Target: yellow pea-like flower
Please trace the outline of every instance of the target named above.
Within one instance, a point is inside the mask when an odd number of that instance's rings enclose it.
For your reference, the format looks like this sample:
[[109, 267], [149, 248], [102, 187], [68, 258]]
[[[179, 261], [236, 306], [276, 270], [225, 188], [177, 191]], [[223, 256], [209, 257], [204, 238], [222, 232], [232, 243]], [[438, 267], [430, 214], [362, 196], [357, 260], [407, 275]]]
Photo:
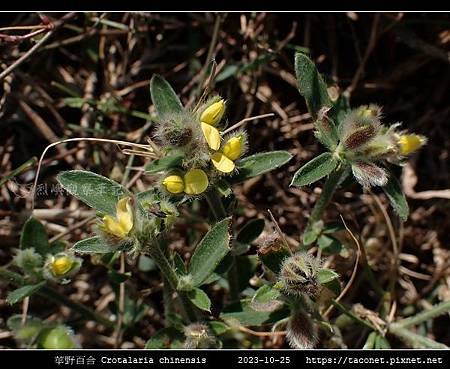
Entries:
[[70, 257], [66, 256], [59, 256], [61, 257], [54, 258], [50, 265], [51, 270], [54, 275], [54, 276], [59, 277], [63, 276], [70, 271], [73, 265], [73, 261]]
[[207, 142], [209, 147], [213, 150], [218, 150], [220, 146], [221, 140], [220, 133], [217, 128], [214, 127], [204, 122], [201, 122], [201, 128], [204, 136]]
[[208, 178], [206, 174], [203, 170], [199, 169], [191, 169], [184, 175], [184, 181], [185, 185], [184, 192], [189, 195], [197, 195], [203, 193], [207, 188], [209, 184]]
[[233, 161], [228, 158], [224, 153], [220, 152], [215, 152], [215, 153], [211, 155], [211, 160], [216, 169], [223, 173], [230, 173], [235, 169], [235, 165]]
[[211, 157], [212, 162], [216, 169], [223, 173], [231, 173], [235, 169], [235, 165], [234, 161], [238, 159], [241, 155], [243, 150], [244, 142], [244, 137], [241, 135], [230, 138], [224, 145], [221, 152], [215, 152]]
[[103, 218], [103, 227], [104, 231], [120, 238], [124, 238], [128, 236], [129, 233], [133, 227], [133, 211], [131, 206], [129, 197], [126, 197], [119, 200], [116, 206], [116, 216], [115, 218], [109, 215], [105, 215]]
[[426, 138], [420, 135], [412, 134], [406, 134], [400, 136], [398, 142], [400, 150], [400, 154], [403, 155], [407, 155], [417, 150], [426, 143]]
[[162, 183], [166, 190], [171, 193], [176, 194], [182, 193], [184, 190], [184, 182], [182, 178], [180, 176], [176, 175], [170, 175], [164, 179]]
[[207, 108], [203, 111], [200, 117], [200, 121], [210, 125], [216, 125], [221, 119], [224, 113], [225, 109], [225, 103], [223, 99], [220, 100], [212, 104]]

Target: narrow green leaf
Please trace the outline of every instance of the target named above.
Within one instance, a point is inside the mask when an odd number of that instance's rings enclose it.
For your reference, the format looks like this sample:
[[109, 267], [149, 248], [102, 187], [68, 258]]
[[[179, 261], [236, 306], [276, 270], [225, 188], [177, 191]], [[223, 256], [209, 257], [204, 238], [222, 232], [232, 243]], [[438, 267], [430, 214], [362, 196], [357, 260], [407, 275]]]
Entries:
[[93, 237], [89, 238], [76, 242], [71, 249], [75, 252], [81, 254], [104, 254], [113, 252], [114, 250], [108, 245], [98, 236]]
[[59, 182], [68, 192], [82, 201], [91, 207], [103, 213], [115, 216], [116, 212], [116, 205], [119, 199], [127, 195], [128, 193], [121, 185], [105, 177], [88, 171], [74, 170], [60, 173], [57, 178]]
[[375, 345], [375, 342], [377, 338], [377, 333], [374, 331], [372, 331], [368, 336], [365, 343], [363, 347], [363, 349], [373, 349]]
[[376, 336], [374, 347], [374, 349], [390, 349], [391, 347], [389, 341], [384, 337], [377, 333]]
[[336, 239], [335, 238], [328, 235], [327, 235], [322, 234], [318, 239], [318, 243], [319, 247], [324, 253], [324, 254], [329, 255], [339, 254], [342, 250], [342, 246], [341, 242]]
[[252, 219], [245, 224], [241, 229], [237, 235], [236, 238], [237, 241], [243, 244], [249, 244], [259, 237], [261, 233], [262, 233], [264, 229], [265, 223], [264, 219]]
[[226, 218], [218, 223], [206, 234], [197, 247], [191, 259], [189, 266], [189, 273], [192, 277], [192, 282], [193, 286], [200, 286], [213, 272], [219, 263], [230, 250], [229, 243], [229, 227], [231, 218]]
[[160, 159], [151, 162], [145, 166], [145, 169], [146, 173], [156, 173], [168, 170], [178, 166], [181, 164], [183, 158], [183, 154], [176, 154], [174, 155], [166, 156]]
[[150, 85], [151, 98], [154, 105], [158, 114], [159, 118], [169, 113], [182, 112], [184, 109], [180, 100], [170, 85], [162, 76], [158, 75], [154, 75], [151, 80]]
[[311, 160], [299, 169], [294, 175], [291, 185], [300, 186], [305, 186], [315, 182], [331, 173], [337, 166], [338, 162], [331, 152], [325, 152]]
[[402, 221], [406, 221], [408, 217], [409, 213], [409, 207], [406, 199], [400, 184], [396, 177], [391, 173], [389, 173], [388, 178], [388, 183], [382, 187], [396, 213], [397, 213]]
[[323, 106], [331, 107], [332, 104], [327, 91], [327, 86], [312, 60], [308, 58], [305, 54], [300, 53], [296, 53], [295, 58], [295, 70], [298, 83], [298, 88], [301, 95], [305, 98], [309, 111], [314, 118], [316, 118], [319, 111]]
[[239, 325], [244, 326], [261, 326], [262, 324], [271, 323], [281, 320], [289, 315], [289, 309], [280, 309], [270, 312], [255, 311], [251, 306], [251, 299], [246, 299], [226, 307], [223, 313], [220, 314], [220, 318], [224, 320], [228, 325], [233, 326]]
[[271, 152], [259, 153], [246, 157], [239, 161], [238, 161], [237, 165], [239, 172], [236, 176], [232, 177], [231, 181], [235, 183], [244, 181], [248, 179], [265, 173], [273, 170], [280, 167], [288, 162], [292, 159], [292, 155], [286, 151], [273, 151]]
[[50, 252], [50, 246], [48, 241], [48, 237], [46, 231], [44, 227], [40, 221], [35, 218], [31, 217], [26, 222], [23, 227], [20, 239], [20, 245], [21, 249], [33, 248], [40, 254], [44, 256]]
[[198, 288], [194, 288], [194, 289], [188, 292], [187, 295], [190, 301], [201, 310], [210, 312], [211, 308], [211, 302], [207, 294], [202, 290]]
[[40, 282], [40, 283], [32, 285], [27, 285], [19, 288], [9, 293], [7, 297], [7, 302], [12, 305], [16, 303], [33, 294], [42, 288], [46, 283], [46, 281], [45, 281]]
[[327, 288], [331, 291], [337, 295], [339, 295], [341, 288], [339, 281], [339, 275], [334, 271], [333, 270], [324, 268], [325, 269], [320, 269], [317, 274], [319, 283], [323, 286]]
[[281, 295], [280, 291], [276, 289], [269, 285], [264, 285], [258, 289], [253, 297], [251, 301], [251, 306], [255, 311], [264, 312], [271, 312], [276, 310], [284, 304], [280, 301], [276, 299]]

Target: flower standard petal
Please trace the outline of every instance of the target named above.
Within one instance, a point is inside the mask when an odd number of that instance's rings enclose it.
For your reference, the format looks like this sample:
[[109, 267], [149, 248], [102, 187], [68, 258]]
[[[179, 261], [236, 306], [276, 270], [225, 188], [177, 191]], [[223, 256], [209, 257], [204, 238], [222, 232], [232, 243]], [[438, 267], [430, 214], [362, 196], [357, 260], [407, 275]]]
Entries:
[[232, 172], [235, 168], [235, 165], [233, 161], [229, 159], [226, 155], [221, 152], [216, 152], [210, 156], [213, 164], [217, 170], [224, 173], [228, 173]]
[[116, 214], [117, 220], [121, 227], [127, 235], [133, 227], [133, 210], [131, 206], [129, 197], [126, 197], [119, 200], [116, 207]]
[[65, 256], [61, 256], [59, 257], [54, 259], [52, 263], [51, 264], [51, 268], [52, 272], [56, 277], [60, 277], [64, 275], [68, 272], [69, 272], [73, 265], [73, 260], [69, 257]]
[[204, 110], [202, 114], [200, 116], [200, 121], [210, 125], [216, 125], [221, 119], [224, 113], [225, 109], [225, 103], [223, 99], [212, 104]]
[[184, 182], [182, 178], [180, 176], [176, 175], [170, 175], [163, 180], [162, 183], [166, 190], [171, 193], [176, 194], [182, 193], [184, 190]]
[[191, 195], [197, 195], [202, 193], [205, 191], [209, 184], [208, 178], [206, 174], [203, 170], [199, 169], [191, 169], [186, 173], [184, 177], [185, 189], [185, 193]]
[[128, 232], [124, 229], [118, 221], [112, 217], [106, 214], [103, 218], [103, 227], [102, 227], [104, 231], [113, 235], [120, 238], [124, 238], [126, 237]]
[[242, 135], [238, 135], [240, 136], [233, 137], [228, 140], [227, 141], [224, 145], [222, 151], [225, 156], [229, 159], [233, 161], [237, 159], [241, 156], [242, 152], [243, 144], [243, 139]]
[[204, 122], [201, 122], [201, 128], [204, 136], [207, 142], [209, 147], [213, 150], [218, 150], [220, 146], [221, 137], [220, 136], [220, 132], [214, 127]]

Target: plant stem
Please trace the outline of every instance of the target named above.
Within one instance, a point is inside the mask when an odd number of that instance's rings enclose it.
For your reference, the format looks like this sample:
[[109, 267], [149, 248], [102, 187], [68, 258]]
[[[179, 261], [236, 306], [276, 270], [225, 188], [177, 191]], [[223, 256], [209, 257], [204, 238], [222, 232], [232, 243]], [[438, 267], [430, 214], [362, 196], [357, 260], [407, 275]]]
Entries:
[[395, 324], [400, 327], [405, 328], [413, 326], [434, 318], [438, 316], [446, 313], [450, 311], [450, 300], [441, 303], [434, 306], [430, 309], [417, 314], [413, 316], [399, 321]]
[[154, 261], [160, 270], [164, 278], [168, 283], [172, 290], [177, 291], [180, 300], [181, 304], [181, 307], [186, 319], [191, 322], [197, 320], [196, 314], [189, 300], [186, 295], [184, 291], [178, 291], [177, 290], [178, 284], [178, 277], [163, 251], [160, 244], [157, 240], [152, 240], [150, 247], [148, 247], [148, 254]]
[[309, 244], [315, 241], [315, 238], [309, 242], [305, 242], [305, 236], [313, 231], [313, 227], [317, 222], [321, 220], [324, 212], [331, 200], [340, 182], [343, 177], [345, 172], [345, 168], [342, 168], [332, 172], [328, 177], [324, 185], [322, 192], [313, 209], [306, 228], [304, 234], [304, 243]]
[[[217, 190], [214, 188], [206, 193], [206, 199], [213, 214], [217, 222], [227, 218], [227, 213], [219, 194]], [[237, 263], [237, 259], [232, 250], [232, 264], [227, 274], [229, 286], [230, 297], [230, 301], [234, 302], [239, 300], [239, 273]]]
[[390, 333], [398, 337], [403, 341], [408, 344], [413, 348], [422, 348], [443, 349], [448, 349], [449, 347], [444, 344], [435, 341], [429, 338], [415, 333], [403, 327], [399, 323], [395, 323], [389, 326], [389, 333]]
[[[100, 315], [94, 311], [87, 307], [79, 303], [72, 300], [63, 294], [62, 294], [48, 286], [44, 286], [36, 293], [58, 304], [62, 304], [79, 313], [86, 318], [91, 319], [107, 327], [114, 327], [115, 323]], [[19, 274], [10, 271], [4, 268], [0, 268], [0, 279], [17, 286], [22, 286], [26, 285], [25, 279]]]
[[375, 331], [376, 330], [374, 326], [368, 322], [362, 319], [356, 315], [351, 311], [348, 309], [343, 305], [337, 301], [333, 299], [332, 298], [331, 303], [334, 306], [343, 313], [348, 316], [357, 323], [358, 323], [370, 329]]

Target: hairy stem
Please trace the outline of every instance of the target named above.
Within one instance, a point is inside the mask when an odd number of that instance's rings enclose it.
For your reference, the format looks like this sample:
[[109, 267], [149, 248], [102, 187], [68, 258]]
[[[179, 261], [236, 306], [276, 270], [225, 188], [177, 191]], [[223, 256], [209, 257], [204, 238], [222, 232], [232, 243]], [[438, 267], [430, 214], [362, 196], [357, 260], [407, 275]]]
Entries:
[[449, 347], [444, 344], [435, 341], [429, 338], [415, 333], [399, 325], [399, 323], [395, 323], [389, 326], [389, 333], [393, 334], [409, 345], [413, 348], [421, 348], [442, 349], [448, 349]]
[[345, 173], [345, 169], [341, 168], [331, 173], [328, 177], [325, 183], [321, 194], [313, 209], [303, 236], [303, 241], [306, 245], [314, 242], [316, 238], [312, 239], [310, 238], [315, 224], [322, 219], [323, 214], [326, 208], [330, 202], [337, 188]]
[[[178, 277], [163, 251], [159, 242], [154, 240], [148, 249], [148, 254], [154, 261], [160, 270], [165, 280], [169, 285], [172, 290], [176, 291], [178, 286]], [[191, 322], [197, 320], [196, 314], [189, 300], [186, 295], [184, 291], [178, 291], [181, 308], [186, 319]]]
[[[213, 214], [217, 222], [227, 218], [227, 213], [222, 201], [220, 195], [216, 189], [212, 189], [206, 193], [206, 199]], [[236, 257], [232, 250], [232, 265], [227, 274], [229, 286], [230, 298], [231, 302], [238, 301], [239, 299], [239, 274]]]

